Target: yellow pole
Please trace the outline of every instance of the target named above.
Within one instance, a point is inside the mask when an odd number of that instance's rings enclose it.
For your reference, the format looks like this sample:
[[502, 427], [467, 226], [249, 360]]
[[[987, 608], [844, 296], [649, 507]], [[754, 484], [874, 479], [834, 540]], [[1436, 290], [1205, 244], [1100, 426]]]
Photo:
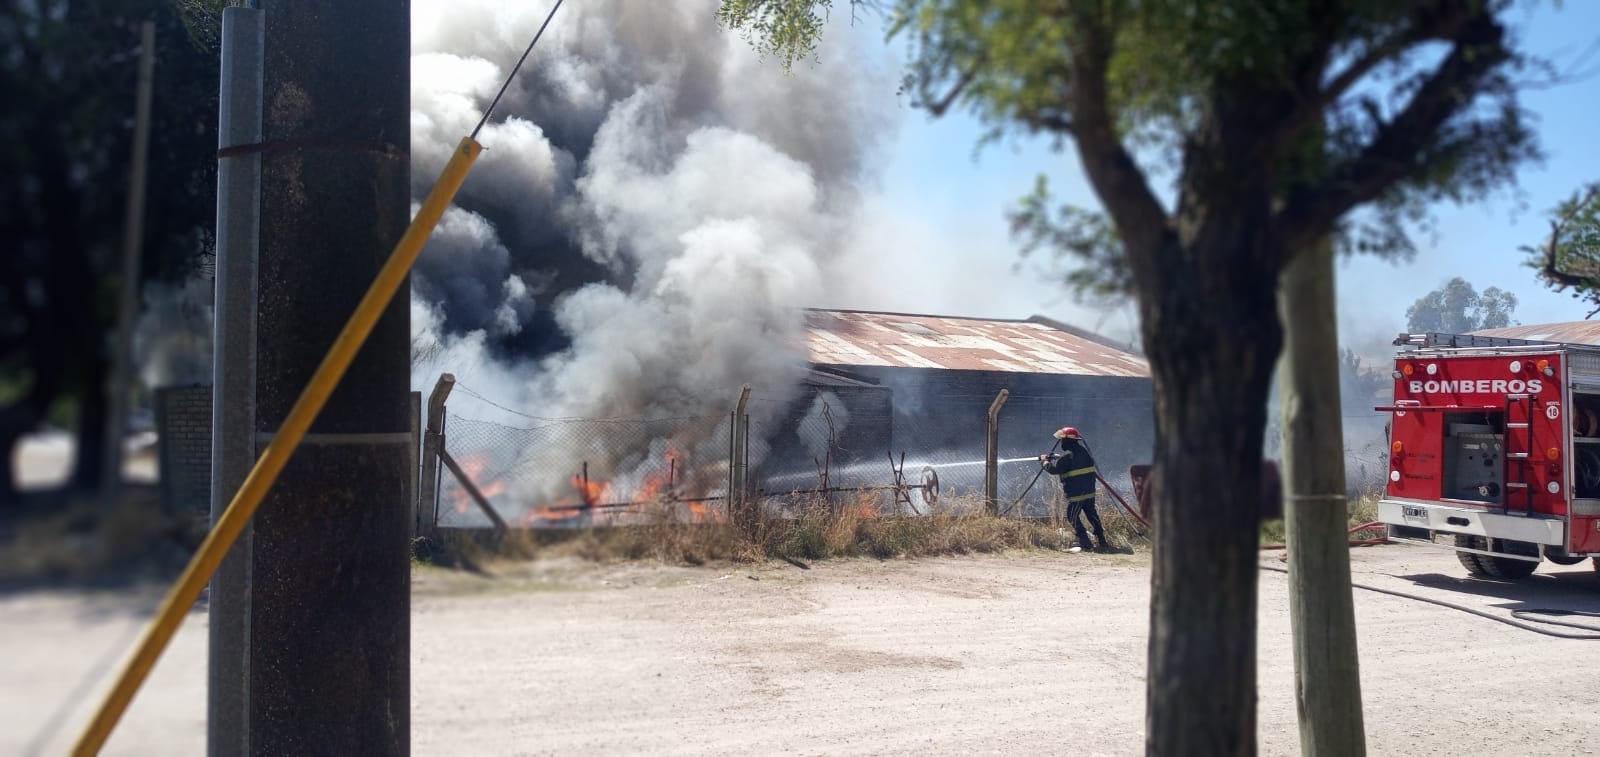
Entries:
[[482, 148], [472, 137], [464, 137], [407, 229], [292, 408], [279, 432], [275, 435], [170, 592], [104, 702], [81, 735], [72, 753], [79, 757], [97, 754], [203, 589], [314, 421], [406, 276], [439, 219], [453, 199]]

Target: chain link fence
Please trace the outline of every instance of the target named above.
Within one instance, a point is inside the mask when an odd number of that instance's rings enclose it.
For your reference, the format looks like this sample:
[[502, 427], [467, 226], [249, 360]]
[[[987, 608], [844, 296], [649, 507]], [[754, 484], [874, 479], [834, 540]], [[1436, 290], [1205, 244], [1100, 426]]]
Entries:
[[[667, 512], [688, 520], [726, 519], [730, 468], [747, 461], [746, 490], [769, 514], [792, 515], [807, 506], [851, 507], [863, 515], [927, 515], [933, 512], [971, 512], [983, 509], [988, 410], [995, 397], [987, 394], [940, 394], [936, 408], [919, 403], [895, 404], [884, 387], [858, 382], [819, 382], [804, 386], [797, 396], [751, 395], [745, 406], [749, 432], [745, 449], [732, 449], [734, 414], [660, 419], [529, 419], [524, 426], [445, 413], [444, 451], [508, 525], [548, 527], [618, 524]], [[1010, 516], [1054, 517], [1063, 514], [1060, 482], [1040, 472], [1037, 456], [1051, 449], [1055, 429], [1075, 424], [1089, 440], [1101, 473], [1132, 504], [1127, 467], [1149, 458], [1151, 402], [1145, 397], [1011, 395], [999, 413], [997, 506]], [[468, 487], [442, 468], [437, 489], [437, 524], [442, 527], [485, 527], [493, 524]]]
[[[1002, 508], [1026, 517], [1046, 517], [1064, 514], [1064, 499], [1059, 481], [1048, 474], [1041, 475], [1037, 456], [1056, 449], [1055, 432], [1064, 426], [1077, 427], [1095, 460], [1098, 474], [1131, 505], [1135, 503], [1128, 467], [1150, 461], [1154, 412], [1153, 401], [1150, 397], [1095, 393], [1091, 391], [1068, 397], [1040, 395], [1011, 395], [1000, 413], [999, 475], [998, 496]], [[1109, 493], [1101, 485], [1102, 514], [1107, 509]]]

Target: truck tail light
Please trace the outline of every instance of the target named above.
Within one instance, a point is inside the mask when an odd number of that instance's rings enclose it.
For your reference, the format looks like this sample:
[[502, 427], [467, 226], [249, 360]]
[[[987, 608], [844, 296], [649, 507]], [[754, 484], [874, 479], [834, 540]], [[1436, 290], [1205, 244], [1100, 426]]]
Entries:
[[1551, 460], [1555, 460], [1559, 458], [1559, 449], [1554, 447], [1547, 448], [1547, 457]]
[[1548, 359], [1539, 359], [1536, 364], [1537, 369], [1545, 375], [1548, 376], [1553, 376], [1554, 372]]
[[1403, 445], [1401, 441], [1397, 440], [1392, 442], [1391, 446], [1391, 450], [1393, 454], [1398, 454], [1403, 450]]

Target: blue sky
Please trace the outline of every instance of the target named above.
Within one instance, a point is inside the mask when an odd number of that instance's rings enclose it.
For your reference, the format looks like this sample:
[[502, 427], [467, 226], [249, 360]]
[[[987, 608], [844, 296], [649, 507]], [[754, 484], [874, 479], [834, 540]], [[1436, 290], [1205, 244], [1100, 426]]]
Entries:
[[[1118, 336], [1133, 326], [1131, 311], [1108, 313], [1074, 304], [1059, 285], [1040, 275], [1012, 274], [1020, 253], [1006, 226], [1005, 211], [1030, 190], [1036, 174], [1046, 173], [1057, 196], [1087, 207], [1099, 207], [1071, 154], [1053, 152], [1044, 140], [1009, 141], [988, 146], [974, 160], [973, 151], [982, 127], [963, 113], [936, 120], [902, 107], [902, 124], [888, 144], [876, 191], [897, 216], [916, 220], [915, 240], [932, 240], [920, 251], [937, 295], [852, 305], [990, 317], [1056, 316]], [[1419, 236], [1417, 258], [1405, 265], [1363, 256], [1342, 261], [1339, 271], [1341, 340], [1381, 355], [1388, 339], [1405, 328], [1404, 315], [1409, 304], [1450, 277], [1460, 275], [1480, 289], [1496, 285], [1518, 296], [1517, 321], [1529, 323], [1582, 319], [1588, 311], [1566, 294], [1557, 294], [1540, 285], [1517, 247], [1539, 241], [1548, 230], [1546, 211], [1584, 182], [1600, 178], [1600, 160], [1594, 159], [1594, 104], [1600, 101], [1600, 76], [1592, 76], [1552, 89], [1526, 91], [1522, 103], [1533, 113], [1548, 160], [1519, 171], [1520, 201], [1510, 188], [1487, 201], [1464, 207], [1445, 205], [1436, 208], [1438, 239]], [[1570, 65], [1600, 38], [1600, 2], [1584, 0], [1554, 10], [1548, 2], [1513, 17], [1528, 49]], [[867, 21], [856, 33], [882, 40], [874, 21]], [[1600, 56], [1591, 56], [1583, 69], [1600, 68]], [[902, 44], [893, 40], [888, 47], [898, 55]]]

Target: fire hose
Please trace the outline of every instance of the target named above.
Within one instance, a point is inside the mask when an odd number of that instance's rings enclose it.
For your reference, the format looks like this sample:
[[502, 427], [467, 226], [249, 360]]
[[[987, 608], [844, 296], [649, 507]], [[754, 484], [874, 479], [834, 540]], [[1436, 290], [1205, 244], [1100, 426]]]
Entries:
[[[1385, 523], [1373, 521], [1361, 524], [1348, 529], [1347, 534], [1353, 534], [1365, 531], [1384, 529]], [[1388, 543], [1387, 538], [1352, 539], [1348, 540], [1349, 546], [1374, 546]], [[1260, 545], [1259, 550], [1287, 549], [1287, 545], [1282, 543]]]
[[[1136, 534], [1148, 542], [1149, 538], [1148, 532], [1151, 528], [1151, 524], [1127, 503], [1112, 485], [1107, 481], [1096, 471], [1094, 475], [1096, 479], [1112, 496], [1120, 506], [1120, 511], [1131, 517], [1138, 525], [1134, 530]], [[1030, 482], [1013, 502], [1000, 512], [1000, 515], [1006, 515], [1022, 501], [1044, 473], [1045, 468], [1041, 467]], [[1051, 452], [1061, 443], [1058, 441], [1052, 445]]]
[[[1021, 502], [1032, 489], [1044, 472], [1044, 468], [1043, 465], [1030, 482], [1013, 502], [998, 513], [1002, 516], [1007, 514]], [[1044, 454], [1052, 454], [1060, 444], [1060, 440], [1058, 438], [1052, 445], [1049, 452]], [[1039, 457], [1043, 459], [1044, 455]]]

